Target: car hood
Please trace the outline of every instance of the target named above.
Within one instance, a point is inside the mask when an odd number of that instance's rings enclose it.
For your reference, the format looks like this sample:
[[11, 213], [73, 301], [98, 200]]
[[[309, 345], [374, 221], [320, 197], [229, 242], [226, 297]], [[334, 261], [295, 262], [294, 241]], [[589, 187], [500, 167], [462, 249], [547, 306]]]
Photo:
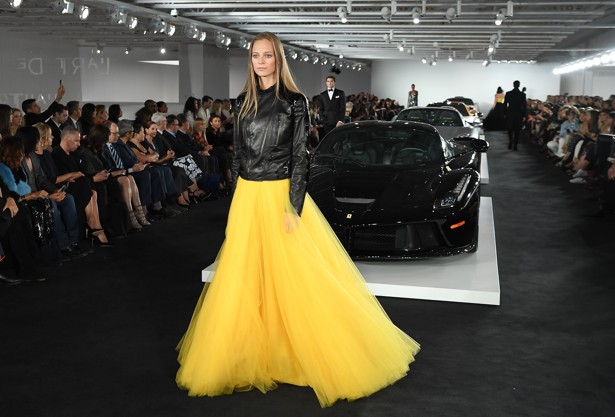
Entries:
[[326, 217], [334, 223], [348, 225], [368, 224], [372, 222], [394, 222], [408, 220], [420, 220], [433, 218], [433, 202], [439, 186], [444, 174], [440, 165], [410, 170], [388, 169], [373, 170], [369, 171], [353, 168], [348, 169], [337, 167], [335, 174], [329, 173], [328, 181], [333, 182], [328, 186], [320, 188], [323, 192], [313, 196]]
[[450, 140], [455, 138], [465, 136], [469, 136], [475, 138], [479, 138], [480, 129], [472, 127], [460, 126], [434, 126], [443, 138]]

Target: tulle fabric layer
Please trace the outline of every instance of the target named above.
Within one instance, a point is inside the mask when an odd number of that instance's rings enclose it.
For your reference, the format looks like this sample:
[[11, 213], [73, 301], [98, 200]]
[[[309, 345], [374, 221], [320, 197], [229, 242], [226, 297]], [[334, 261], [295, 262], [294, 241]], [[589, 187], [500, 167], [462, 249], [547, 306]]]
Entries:
[[291, 232], [285, 231], [285, 213], [294, 212], [289, 202], [289, 180], [259, 182], [247, 181], [240, 178], [230, 210], [225, 241], [218, 255], [211, 283], [206, 285], [196, 307], [188, 329], [178, 346], [180, 367], [176, 379], [179, 386], [188, 390], [191, 396], [213, 396], [255, 388], [263, 392], [274, 389], [279, 382], [312, 387], [322, 407], [331, 405], [339, 399], [356, 399], [368, 395], [404, 377], [420, 346], [392, 323], [376, 299], [369, 291], [364, 280], [311, 198], [307, 194], [302, 215]]

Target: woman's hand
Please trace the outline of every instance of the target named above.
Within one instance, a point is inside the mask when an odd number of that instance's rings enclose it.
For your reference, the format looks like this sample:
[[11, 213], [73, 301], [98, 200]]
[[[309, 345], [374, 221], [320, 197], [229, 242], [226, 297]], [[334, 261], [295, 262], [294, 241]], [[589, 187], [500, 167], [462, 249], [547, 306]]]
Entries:
[[64, 200], [66, 196], [66, 192], [57, 190], [55, 193], [53, 193], [48, 195], [49, 198], [57, 202], [60, 202]]
[[78, 172], [74, 172], [70, 173], [70, 176], [68, 180], [69, 182], [73, 182], [79, 178], [83, 177], [85, 175], [83, 172], [77, 171]]
[[291, 233], [296, 229], [298, 228], [298, 222], [299, 218], [296, 214], [292, 213], [285, 212], [283, 221], [284, 225], [284, 229], [287, 233]]
[[94, 182], [101, 182], [107, 180], [107, 179], [109, 176], [109, 172], [105, 170], [102, 170], [94, 175], [92, 179], [93, 179]]
[[4, 206], [3, 210], [9, 209], [10, 213], [11, 213], [11, 217], [13, 217], [18, 213], [19, 209], [16, 202], [12, 197], [8, 197], [6, 200], [5, 206]]

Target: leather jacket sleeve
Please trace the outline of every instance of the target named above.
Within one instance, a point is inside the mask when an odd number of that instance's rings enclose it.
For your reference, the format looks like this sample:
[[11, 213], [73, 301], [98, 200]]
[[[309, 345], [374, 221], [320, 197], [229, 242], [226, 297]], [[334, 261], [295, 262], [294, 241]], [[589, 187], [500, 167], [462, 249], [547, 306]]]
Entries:
[[292, 153], [291, 166], [290, 197], [290, 201], [299, 216], [301, 216], [306, 192], [308, 162], [306, 144], [309, 131], [309, 123], [308, 106], [305, 97], [301, 96], [292, 101], [293, 123]]
[[[241, 163], [241, 159], [240, 155], [242, 151], [241, 146], [240, 139], [239, 141], [240, 129], [236, 127], [233, 131], [233, 147], [234, 151], [233, 154], [231, 167], [232, 181], [232, 191], [236, 189]], [[245, 96], [241, 95], [236, 100], [234, 119], [238, 121], [238, 113], [242, 106]]]

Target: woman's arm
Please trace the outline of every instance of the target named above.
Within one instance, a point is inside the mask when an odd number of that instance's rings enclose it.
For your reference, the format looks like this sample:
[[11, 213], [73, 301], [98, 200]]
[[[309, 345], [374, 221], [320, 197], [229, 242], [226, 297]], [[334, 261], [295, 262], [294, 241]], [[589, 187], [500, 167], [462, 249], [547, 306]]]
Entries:
[[290, 201], [295, 210], [297, 215], [301, 216], [306, 192], [307, 174], [307, 163], [308, 163], [306, 146], [309, 129], [309, 120], [307, 99], [302, 95], [293, 101], [292, 105], [293, 123], [293, 134], [292, 143], [291, 166]]

